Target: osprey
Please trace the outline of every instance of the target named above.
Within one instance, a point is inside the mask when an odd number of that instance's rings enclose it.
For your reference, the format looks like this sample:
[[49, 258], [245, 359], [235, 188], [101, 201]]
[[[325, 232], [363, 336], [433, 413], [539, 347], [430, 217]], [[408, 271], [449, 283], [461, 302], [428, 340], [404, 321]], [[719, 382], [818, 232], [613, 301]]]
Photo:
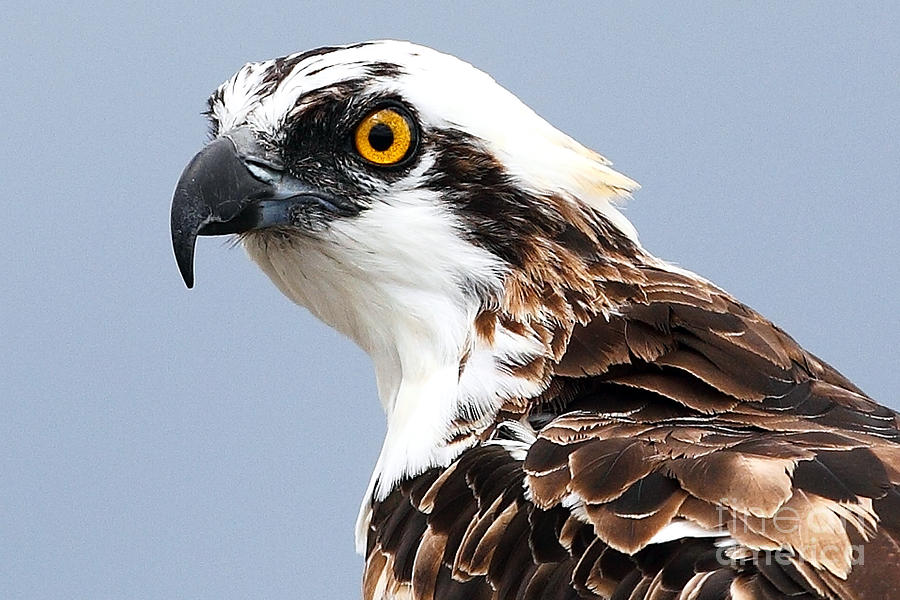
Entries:
[[362, 596], [367, 600], [558, 599], [883, 599], [900, 597], [900, 422], [896, 413], [876, 403], [830, 366], [806, 351], [775, 325], [706, 280], [652, 256], [614, 204], [638, 187], [602, 157], [555, 129], [484, 73], [453, 57], [407, 42], [379, 41], [314, 50], [244, 66], [208, 99], [212, 139], [187, 166], [176, 188], [171, 212], [174, 253], [188, 288], [193, 285], [193, 253], [197, 235], [237, 234], [250, 256], [286, 296], [359, 344], [372, 358], [388, 431], [358, 518], [357, 542], [366, 559]]

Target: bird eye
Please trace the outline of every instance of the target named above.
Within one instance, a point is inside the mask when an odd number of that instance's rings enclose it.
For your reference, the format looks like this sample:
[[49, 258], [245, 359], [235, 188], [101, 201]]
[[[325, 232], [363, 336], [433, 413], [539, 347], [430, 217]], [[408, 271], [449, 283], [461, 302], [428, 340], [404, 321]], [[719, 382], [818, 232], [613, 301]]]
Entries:
[[384, 107], [372, 112], [361, 121], [355, 130], [355, 144], [357, 152], [365, 159], [374, 164], [384, 166], [396, 165], [408, 156], [413, 146], [414, 129], [410, 118], [396, 108], [390, 107]]

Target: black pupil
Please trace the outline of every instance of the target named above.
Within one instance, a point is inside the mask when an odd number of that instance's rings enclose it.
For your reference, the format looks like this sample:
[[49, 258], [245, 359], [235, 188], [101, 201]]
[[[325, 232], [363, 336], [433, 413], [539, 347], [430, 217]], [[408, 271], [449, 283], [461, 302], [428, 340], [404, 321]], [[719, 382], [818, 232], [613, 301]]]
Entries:
[[368, 135], [368, 141], [371, 147], [376, 151], [383, 152], [389, 149], [392, 145], [394, 141], [394, 137], [393, 132], [387, 124], [383, 123], [378, 123], [372, 127]]

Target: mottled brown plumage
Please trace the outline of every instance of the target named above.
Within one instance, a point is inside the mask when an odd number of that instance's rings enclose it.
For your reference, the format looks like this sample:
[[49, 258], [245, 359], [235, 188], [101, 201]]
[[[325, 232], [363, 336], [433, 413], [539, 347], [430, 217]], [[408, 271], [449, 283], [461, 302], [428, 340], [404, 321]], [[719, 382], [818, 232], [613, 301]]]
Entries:
[[[897, 415], [875, 402], [761, 316], [705, 281], [643, 262], [640, 256], [631, 256], [614, 283], [597, 276], [594, 290], [569, 293], [562, 277], [547, 285], [545, 271], [536, 271], [544, 286], [513, 279], [519, 290], [505, 313], [484, 315], [483, 320], [517, 323], [520, 329], [546, 331], [547, 352], [538, 365], [516, 365], [517, 372], [544, 379], [548, 390], [538, 399], [508, 402], [508, 417], [532, 424], [538, 436], [521, 461], [506, 450], [493, 430], [481, 432], [486, 443], [465, 452], [447, 469], [434, 469], [405, 483], [376, 507], [370, 526], [365, 598], [379, 598], [384, 585], [398, 597], [425, 600], [454, 598], [529, 599], [536, 598], [723, 599], [818, 598], [871, 600], [893, 598], [900, 590], [896, 566], [900, 556], [900, 432]], [[732, 545], [717, 547], [713, 538], [683, 538], [651, 543], [667, 526], [681, 522], [720, 532]], [[592, 293], [605, 296], [588, 319], [575, 319], [574, 311], [530, 296], [587, 297]]]

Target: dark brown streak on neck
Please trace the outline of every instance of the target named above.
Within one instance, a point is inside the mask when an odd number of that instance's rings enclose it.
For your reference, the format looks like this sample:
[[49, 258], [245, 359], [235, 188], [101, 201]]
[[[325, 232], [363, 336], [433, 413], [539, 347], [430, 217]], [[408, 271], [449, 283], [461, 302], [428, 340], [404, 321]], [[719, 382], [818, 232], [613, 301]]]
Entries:
[[[535, 195], [524, 190], [478, 140], [460, 131], [446, 130], [427, 134], [428, 144], [437, 158], [427, 174], [429, 187], [437, 192], [460, 218], [471, 241], [491, 252], [509, 265], [509, 273], [499, 307], [484, 308], [475, 321], [475, 333], [483, 342], [492, 343], [496, 327], [501, 326], [512, 333], [537, 339], [546, 350], [543, 354], [518, 363], [503, 364], [514, 376], [548, 385], [558, 362], [566, 351], [573, 328], [590, 322], [598, 315], [607, 315], [631, 298], [640, 296], [646, 255], [640, 247], [586, 203], [556, 194]], [[520, 403], [512, 403], [511, 410], [525, 410], [526, 398]]]

